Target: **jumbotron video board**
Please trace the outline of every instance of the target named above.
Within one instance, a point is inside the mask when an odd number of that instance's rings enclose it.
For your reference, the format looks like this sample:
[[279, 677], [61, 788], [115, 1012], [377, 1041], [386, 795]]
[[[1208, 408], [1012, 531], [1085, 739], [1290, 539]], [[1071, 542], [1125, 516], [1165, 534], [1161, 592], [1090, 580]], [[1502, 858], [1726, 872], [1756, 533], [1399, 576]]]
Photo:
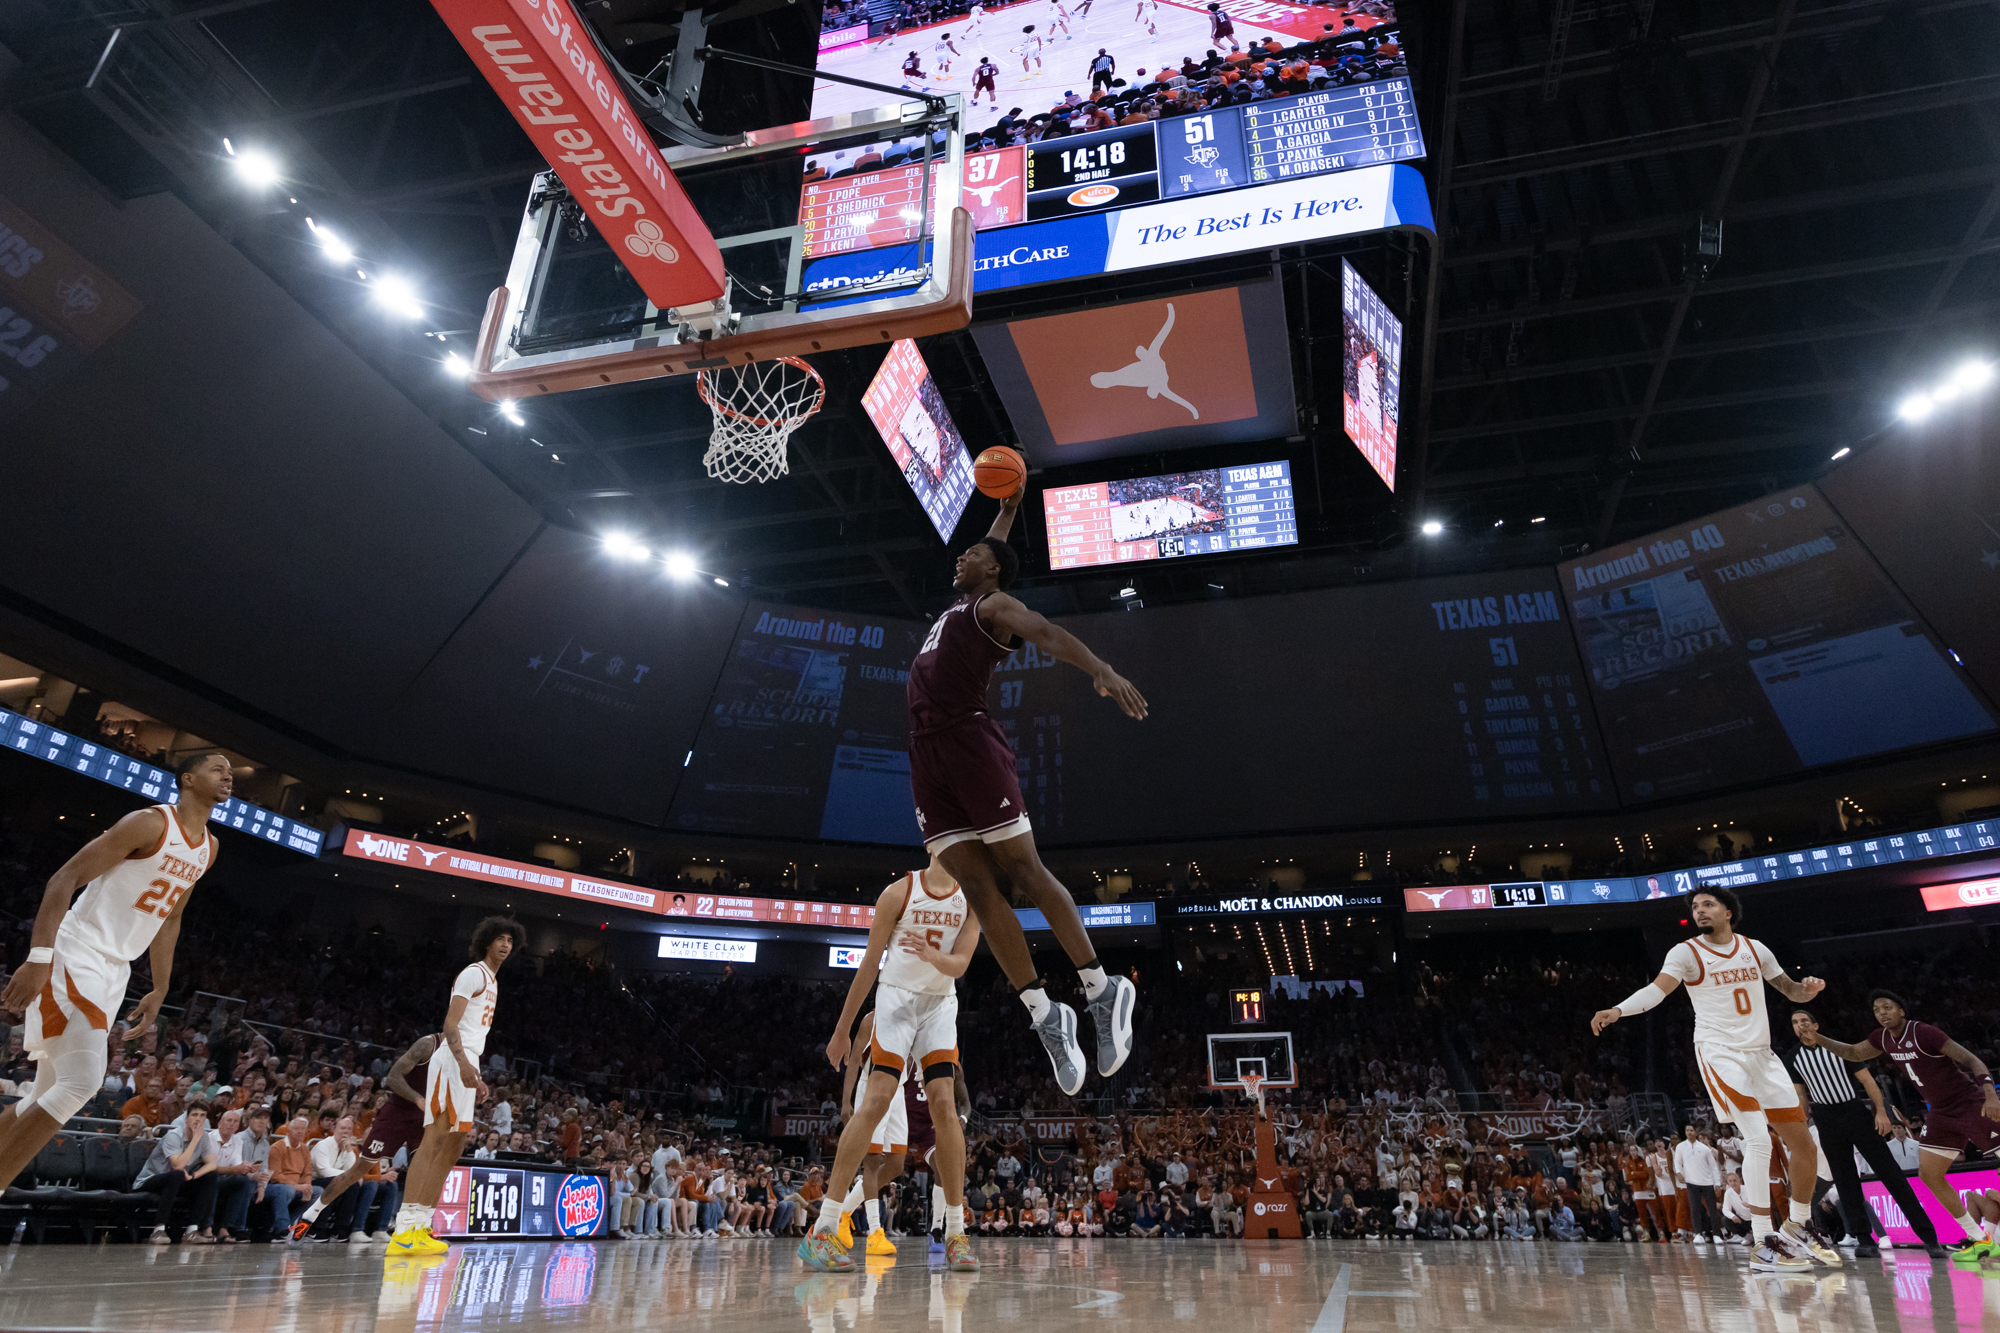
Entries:
[[[817, 62], [820, 71], [923, 92], [970, 95], [964, 202], [981, 234], [975, 291], [1162, 264], [1405, 224], [1430, 225], [1418, 178], [1354, 182], [1357, 191], [1317, 189], [1320, 178], [1405, 163], [1425, 155], [1400, 27], [1387, 3], [1350, 10], [1272, 0], [1202, 8], [1142, 5], [1132, 12], [1110, 0], [1080, 12], [1033, 1], [934, 20], [913, 5], [888, 21], [830, 6]], [[803, 276], [807, 292], [828, 292], [915, 265], [914, 141], [893, 141], [809, 162], [807, 210], [816, 222], [829, 206], [864, 220], [835, 228], [833, 245], [814, 239]], [[821, 78], [814, 84], [814, 118], [879, 106], [885, 94]]]
[[1043, 498], [1051, 570], [1058, 570], [1298, 544], [1289, 462], [1281, 461], [1044, 489]]

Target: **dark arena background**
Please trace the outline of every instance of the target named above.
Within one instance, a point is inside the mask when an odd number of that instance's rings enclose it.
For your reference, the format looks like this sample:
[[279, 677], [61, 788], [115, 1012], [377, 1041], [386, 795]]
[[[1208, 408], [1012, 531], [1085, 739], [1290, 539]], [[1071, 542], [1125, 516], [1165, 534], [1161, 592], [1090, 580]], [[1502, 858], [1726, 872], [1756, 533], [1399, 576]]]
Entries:
[[[2000, 16], [1972, 0], [986, 0], [0, 0], [0, 1330], [685, 1328], [726, 1333], [1239, 1326], [1252, 1333], [1374, 1328], [1920, 1330], [2000, 1328], [2000, 990]], [[1028, 476], [1004, 507], [974, 469], [1011, 449]]]

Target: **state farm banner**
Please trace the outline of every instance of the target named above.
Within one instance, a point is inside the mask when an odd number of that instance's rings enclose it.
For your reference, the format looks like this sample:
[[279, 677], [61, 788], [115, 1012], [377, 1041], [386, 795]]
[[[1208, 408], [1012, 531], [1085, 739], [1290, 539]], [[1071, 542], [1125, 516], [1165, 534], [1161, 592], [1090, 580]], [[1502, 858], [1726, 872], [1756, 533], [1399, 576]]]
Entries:
[[626, 98], [570, 0], [432, 0], [435, 7], [479, 69], [652, 302], [661, 309], [700, 305], [724, 294], [724, 269], [715, 240]]

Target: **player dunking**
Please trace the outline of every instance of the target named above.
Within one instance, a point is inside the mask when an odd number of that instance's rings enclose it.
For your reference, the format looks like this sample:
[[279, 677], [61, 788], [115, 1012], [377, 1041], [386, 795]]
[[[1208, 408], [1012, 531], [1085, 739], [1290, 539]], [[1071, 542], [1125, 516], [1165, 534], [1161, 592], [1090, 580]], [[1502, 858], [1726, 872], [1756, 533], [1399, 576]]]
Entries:
[[989, 96], [990, 105], [997, 108], [997, 97], [996, 84], [999, 68], [988, 56], [981, 55], [980, 63], [975, 67], [972, 100], [975, 105], [978, 96], [982, 90]]
[[1922, 1094], [1928, 1107], [1918, 1139], [1920, 1176], [1966, 1237], [1946, 1244], [1955, 1263], [1976, 1266], [1986, 1260], [2000, 1258], [2000, 1247], [1946, 1176], [1949, 1167], [1967, 1148], [1990, 1154], [2000, 1150], [2000, 1095], [1996, 1095], [1994, 1079], [1984, 1062], [1933, 1025], [1909, 1019], [1906, 1002], [1893, 992], [1877, 989], [1869, 997], [1878, 1028], [1859, 1044], [1843, 1044], [1815, 1031], [1800, 1037], [1805, 1044], [1822, 1046], [1846, 1060], [1864, 1062], [1886, 1053]]
[[370, 1169], [390, 1162], [400, 1150], [406, 1150], [412, 1163], [423, 1139], [425, 1128], [423, 1109], [425, 1096], [411, 1081], [412, 1073], [429, 1062], [444, 1036], [436, 1032], [418, 1039], [393, 1064], [382, 1081], [391, 1095], [370, 1124], [365, 1137], [358, 1143], [355, 1163], [330, 1183], [294, 1224], [289, 1237], [294, 1242], [304, 1239], [321, 1213], [341, 1195], [364, 1178]]
[[[1735, 1122], [1745, 1142], [1744, 1194], [1752, 1215], [1753, 1249], [1751, 1268], [1766, 1271], [1810, 1269], [1812, 1260], [1838, 1267], [1841, 1257], [1812, 1221], [1811, 1205], [1818, 1156], [1796, 1088], [1772, 1048], [1764, 990], [1766, 983], [1794, 1002], [1807, 1002], [1820, 993], [1826, 983], [1814, 977], [1793, 981], [1767, 947], [1734, 932], [1743, 915], [1739, 898], [1727, 888], [1703, 888], [1690, 896], [1690, 914], [1704, 933], [1670, 949], [1657, 978], [1615, 1007], [1595, 1013], [1590, 1028], [1598, 1035], [1622, 1017], [1650, 1010], [1685, 983], [1695, 1015], [1694, 1049], [1719, 1122]], [[1775, 1231], [1771, 1219], [1770, 1167], [1773, 1129], [1785, 1145], [1791, 1217]]]
[[[1029, 25], [1023, 29], [1024, 38], [1013, 50], [1022, 57], [1024, 75], [1041, 72], [1042, 68], [1041, 52], [1045, 44], [1045, 40], [1036, 30], [1035, 25]], [[1029, 69], [1032, 60], [1033, 70]]]
[[217, 840], [207, 826], [213, 808], [234, 790], [230, 764], [220, 752], [204, 752], [184, 758], [177, 767], [178, 803], [131, 811], [73, 855], [49, 880], [33, 925], [28, 956], [0, 994], [0, 1008], [26, 1013], [24, 1052], [36, 1062], [36, 1080], [23, 1098], [0, 1112], [0, 1191], [4, 1191], [40, 1150], [105, 1085], [109, 1020], [122, 1006], [134, 957], [149, 953], [153, 986], [128, 1016], [127, 1027], [137, 1036], [155, 1022], [170, 982], [182, 915], [191, 888], [214, 863]]
[[474, 1127], [475, 1107], [488, 1091], [477, 1070], [497, 1004], [497, 972], [514, 950], [525, 945], [525, 929], [510, 917], [495, 916], [484, 919], [475, 928], [469, 951], [474, 961], [459, 972], [452, 986], [443, 1032], [450, 1058], [429, 1060], [424, 1101], [424, 1129], [420, 1146], [410, 1160], [405, 1201], [398, 1213], [390, 1247], [390, 1254], [442, 1254], [449, 1248], [431, 1234], [432, 1215], [452, 1166], [458, 1161], [465, 1140]]
[[1234, 23], [1229, 14], [1221, 8], [1220, 4], [1212, 2], [1207, 6], [1211, 27], [1211, 40], [1219, 46], [1226, 43], [1232, 53], [1242, 50], [1234, 36]]
[[[881, 970], [866, 1091], [841, 1135], [834, 1165], [826, 1181], [829, 1200], [846, 1194], [867, 1151], [888, 1146], [894, 1131], [876, 1132], [893, 1104], [902, 1111], [898, 1088], [915, 1065], [932, 1104], [951, 1101], [958, 1062], [956, 977], [962, 976], [977, 944], [981, 926], [963, 889], [933, 855], [931, 866], [894, 881], [879, 897], [868, 943], [825, 1053], [838, 1068], [847, 1058], [856, 1015]], [[938, 1170], [946, 1197], [946, 1262], [955, 1271], [977, 1271], [978, 1265], [964, 1231], [964, 1143], [959, 1123], [948, 1115], [935, 1123]], [[840, 1207], [823, 1205], [811, 1231], [800, 1243], [798, 1255], [810, 1267], [826, 1271], [852, 1271], [853, 1262], [835, 1233], [846, 1212]]]
[[1013, 753], [1002, 730], [986, 712], [992, 672], [1023, 639], [1092, 676], [1096, 689], [1134, 719], [1144, 720], [1148, 705], [1138, 690], [1073, 636], [1006, 594], [1020, 561], [1006, 540], [1026, 486], [1004, 501], [989, 533], [957, 558], [953, 587], [961, 598], [937, 617], [911, 665], [907, 688], [911, 715], [910, 765], [917, 820], [927, 848], [961, 884], [986, 930], [994, 956], [1019, 994], [1053, 1063], [1059, 1088], [1074, 1096], [1086, 1077], [1072, 1009], [1048, 998], [1019, 922], [997, 884], [1002, 875], [1045, 914], [1058, 940], [1079, 971], [1096, 1031], [1099, 1071], [1108, 1078], [1129, 1056], [1135, 989], [1128, 979], [1105, 974], [1068, 891], [1041, 863], [1023, 802]]

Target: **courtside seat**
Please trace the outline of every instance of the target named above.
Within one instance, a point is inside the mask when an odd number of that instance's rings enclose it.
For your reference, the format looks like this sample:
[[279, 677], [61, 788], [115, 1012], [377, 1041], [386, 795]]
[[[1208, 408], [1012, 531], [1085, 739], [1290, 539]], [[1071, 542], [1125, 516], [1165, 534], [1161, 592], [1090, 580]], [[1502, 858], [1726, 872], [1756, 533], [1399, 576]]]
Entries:
[[12, 1226], [25, 1219], [31, 1241], [42, 1244], [50, 1227], [73, 1228], [88, 1242], [101, 1230], [121, 1230], [136, 1242], [140, 1225], [147, 1224], [159, 1205], [156, 1196], [133, 1190], [131, 1185], [155, 1146], [151, 1138], [124, 1139], [116, 1135], [61, 1133], [44, 1146], [15, 1185], [0, 1196], [0, 1224], [11, 1235]]

